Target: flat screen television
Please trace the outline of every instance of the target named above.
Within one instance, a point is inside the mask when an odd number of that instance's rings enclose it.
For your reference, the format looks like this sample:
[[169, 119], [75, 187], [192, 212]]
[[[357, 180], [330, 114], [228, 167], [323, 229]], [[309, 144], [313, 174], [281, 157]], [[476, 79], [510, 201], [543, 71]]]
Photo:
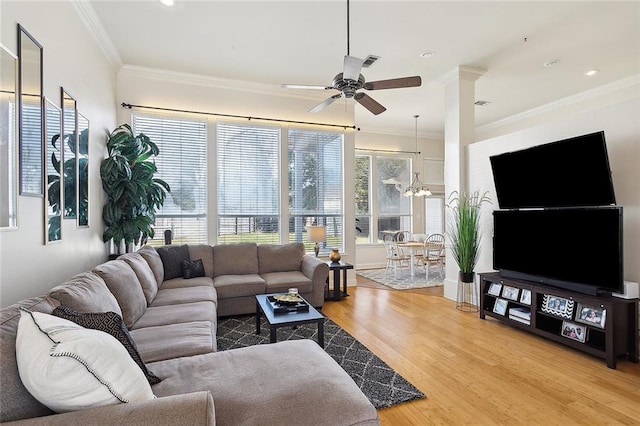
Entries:
[[493, 242], [493, 266], [503, 276], [533, 281], [587, 294], [614, 292], [623, 293], [623, 256], [622, 207], [610, 207], [578, 208], [533, 210], [497, 210], [493, 212], [494, 229]]
[[604, 131], [597, 132], [490, 157], [498, 204], [501, 209], [590, 206], [616, 205], [604, 133]]

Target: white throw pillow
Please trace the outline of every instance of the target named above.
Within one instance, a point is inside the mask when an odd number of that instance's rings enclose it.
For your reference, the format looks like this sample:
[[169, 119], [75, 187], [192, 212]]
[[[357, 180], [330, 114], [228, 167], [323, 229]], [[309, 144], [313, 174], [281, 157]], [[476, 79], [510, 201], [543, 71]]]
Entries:
[[148, 382], [143, 373], [120, 342], [112, 336], [101, 331], [86, 329], [70, 321], [43, 313], [22, 311], [18, 326], [16, 342], [16, 356], [20, 377], [27, 390], [39, 401], [54, 411], [60, 413], [95, 407], [155, 398]]

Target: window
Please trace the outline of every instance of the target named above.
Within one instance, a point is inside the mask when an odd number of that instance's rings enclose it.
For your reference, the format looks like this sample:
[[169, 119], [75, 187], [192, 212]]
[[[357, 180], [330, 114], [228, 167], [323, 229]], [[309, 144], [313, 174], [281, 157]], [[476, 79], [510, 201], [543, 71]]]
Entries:
[[279, 242], [279, 156], [280, 130], [272, 127], [221, 123], [217, 125], [217, 178], [218, 244], [227, 243], [250, 242], [275, 244]]
[[314, 244], [303, 238], [304, 227], [310, 225], [322, 225], [326, 227], [326, 242], [321, 245], [321, 251], [327, 252], [329, 248], [342, 248], [343, 223], [342, 180], [342, 157], [343, 137], [341, 133], [337, 133], [291, 129], [288, 133], [288, 179], [290, 219], [289, 228], [289, 242], [304, 242], [307, 250], [312, 251]]
[[175, 117], [144, 115], [134, 114], [133, 119], [134, 134], [144, 133], [159, 147], [159, 155], [154, 159], [158, 170], [156, 177], [166, 181], [171, 189], [162, 208], [158, 211], [154, 227], [155, 237], [149, 244], [162, 245], [164, 241], [163, 237], [165, 229], [171, 229], [174, 244], [184, 244], [207, 243], [207, 162], [207, 127], [204, 121], [191, 120]]
[[444, 198], [439, 196], [434, 196], [432, 197], [425, 197], [425, 232], [429, 235], [436, 233], [437, 234], [444, 234]]
[[392, 157], [382, 157], [380, 156], [376, 158], [377, 179], [376, 183], [377, 197], [377, 220], [378, 242], [382, 242], [385, 234], [398, 231], [412, 231], [412, 222], [411, 197], [402, 196], [401, 189], [409, 185], [411, 178], [411, 166], [410, 159], [406, 158]]
[[355, 181], [356, 231], [356, 244], [371, 243], [371, 216], [370, 193], [371, 159], [371, 155], [356, 155], [355, 162]]

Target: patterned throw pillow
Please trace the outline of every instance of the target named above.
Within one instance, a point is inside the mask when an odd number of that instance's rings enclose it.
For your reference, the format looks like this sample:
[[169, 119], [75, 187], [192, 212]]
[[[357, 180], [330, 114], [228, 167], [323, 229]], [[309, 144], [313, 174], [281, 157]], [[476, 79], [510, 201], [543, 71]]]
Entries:
[[204, 266], [201, 258], [194, 260], [183, 260], [182, 264], [183, 276], [184, 279], [188, 279], [197, 277], [201, 277], [205, 276]]
[[52, 313], [53, 315], [73, 322], [85, 328], [102, 331], [109, 334], [117, 339], [125, 348], [131, 357], [140, 368], [151, 385], [159, 383], [161, 379], [147, 369], [127, 328], [119, 314], [113, 312], [95, 313], [80, 313], [64, 306], [57, 306]]
[[[156, 398], [143, 373], [130, 356], [124, 346], [112, 336], [101, 331], [85, 328], [66, 319], [42, 313], [22, 310], [16, 334], [16, 360], [21, 381], [32, 396], [50, 409], [58, 413], [62, 413], [104, 406], [137, 401], [149, 401]], [[3, 389], [3, 393], [12, 391]]]
[[156, 251], [159, 254], [163, 264], [164, 272], [164, 280], [182, 277], [183, 274], [182, 269], [182, 262], [185, 260], [190, 260], [188, 245], [175, 245], [159, 247]]

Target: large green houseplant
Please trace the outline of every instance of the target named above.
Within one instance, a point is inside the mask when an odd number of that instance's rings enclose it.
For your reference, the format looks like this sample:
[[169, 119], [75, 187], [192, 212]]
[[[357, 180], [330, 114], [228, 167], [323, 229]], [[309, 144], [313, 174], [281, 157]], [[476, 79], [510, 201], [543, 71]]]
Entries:
[[107, 143], [108, 156], [102, 161], [100, 170], [102, 185], [107, 197], [102, 216], [105, 223], [103, 238], [105, 242], [113, 240], [117, 248], [122, 240], [128, 249], [129, 245], [145, 244], [148, 238], [153, 238], [154, 234], [153, 226], [156, 212], [163, 204], [170, 187], [165, 181], [153, 177], [157, 171], [156, 165], [151, 159], [159, 154], [159, 148], [143, 132], [135, 136], [129, 124], [124, 124], [117, 127], [109, 136]]
[[461, 194], [455, 191], [450, 194], [448, 206], [451, 212], [448, 230], [452, 255], [458, 266], [460, 273], [460, 281], [465, 282], [473, 282], [474, 271], [478, 258], [480, 246], [481, 234], [480, 214], [482, 204], [492, 202], [485, 191], [482, 195], [477, 190], [471, 194]]

